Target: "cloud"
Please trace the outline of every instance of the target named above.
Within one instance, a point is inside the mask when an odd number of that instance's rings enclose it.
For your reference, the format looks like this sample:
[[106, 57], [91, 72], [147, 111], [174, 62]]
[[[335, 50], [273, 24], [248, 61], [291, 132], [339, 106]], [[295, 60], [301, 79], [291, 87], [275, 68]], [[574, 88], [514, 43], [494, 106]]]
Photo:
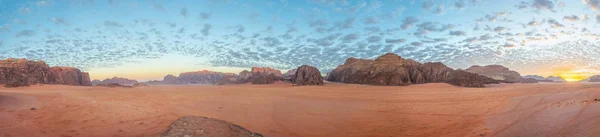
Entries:
[[417, 46], [421, 46], [424, 44], [420, 42], [413, 42], [409, 44], [412, 44], [410, 45]]
[[431, 10], [435, 5], [435, 3], [430, 0], [425, 0], [422, 5], [421, 7], [424, 9], [429, 10]]
[[125, 26], [117, 22], [113, 21], [105, 21], [104, 24], [106, 27], [116, 27], [121, 28]]
[[367, 37], [367, 41], [371, 43], [380, 42], [382, 38], [380, 37], [382, 36], [372, 36], [368, 38]]
[[456, 0], [454, 4], [454, 6], [458, 9], [462, 9], [466, 7], [466, 3], [465, 0]]
[[531, 7], [536, 9], [536, 11], [540, 11], [547, 10], [554, 12], [555, 12], [554, 5], [554, 3], [552, 1], [548, 0], [534, 0], [532, 4], [531, 3]]
[[335, 26], [333, 27], [335, 27], [339, 30], [347, 29], [352, 28], [353, 28], [355, 20], [354, 18], [349, 18], [343, 21], [339, 21], [335, 23], [334, 22]]
[[417, 24], [418, 29], [417, 32], [413, 33], [416, 36], [420, 36], [425, 35], [431, 32], [442, 32], [455, 27], [455, 25], [451, 24], [441, 24], [437, 22], [425, 22], [418, 25]]
[[202, 27], [201, 31], [204, 36], [206, 36], [210, 35], [210, 30], [212, 27], [212, 25], [210, 24], [204, 24], [203, 29]]
[[546, 22], [550, 23], [551, 27], [554, 28], [563, 28], [564, 26], [564, 25], [553, 19], [551, 19]]
[[309, 26], [312, 27], [319, 27], [326, 26], [328, 25], [328, 21], [325, 19], [319, 19], [321, 20], [317, 20], [310, 22], [309, 21]]
[[492, 30], [495, 32], [499, 33], [503, 32], [507, 30], [508, 30], [510, 29], [503, 27], [500, 26], [496, 27]]
[[444, 5], [440, 4], [433, 13], [440, 15], [445, 13], [445, 9]]
[[402, 43], [406, 41], [406, 39], [398, 38], [400, 39], [387, 39], [386, 38], [385, 43]]
[[373, 24], [378, 24], [380, 22], [377, 18], [373, 16], [368, 16], [370, 17], [365, 18], [364, 22], [362, 23], [370, 25]]
[[237, 28], [237, 32], [242, 33], [245, 31], [245, 27], [243, 25], [239, 25], [235, 27]]
[[597, 23], [600, 23], [600, 14], [598, 14], [597, 16], [596, 14], [596, 19]]
[[501, 46], [505, 48], [510, 48], [515, 47], [515, 44], [507, 43], [506, 43]]
[[188, 12], [187, 7], [186, 9], [185, 7], [180, 10], [180, 15], [181, 15], [187, 18], [188, 16]]
[[348, 34], [344, 36], [341, 38], [343, 44], [344, 43], [351, 43], [358, 39], [359, 39], [360, 36], [358, 34], [354, 33], [349, 33], [351, 34]]
[[205, 20], [209, 19], [211, 17], [211, 13], [201, 12], [199, 15], [200, 19]]
[[520, 4], [515, 5], [516, 8], [520, 10], [525, 9], [529, 6], [529, 3], [522, 1], [520, 2], [518, 3]]
[[592, 9], [594, 10], [598, 10], [600, 6], [600, 0], [582, 0], [583, 3], [587, 5]]
[[456, 36], [466, 36], [466, 32], [462, 31], [449, 31], [449, 35]]
[[35, 31], [31, 30], [24, 30], [19, 32], [14, 36], [18, 38], [19, 37], [25, 36], [26, 37], [34, 36], [36, 34]]
[[413, 16], [408, 16], [410, 17], [406, 17], [403, 21], [402, 19], [402, 23], [401, 28], [404, 29], [404, 30], [409, 28], [413, 26], [413, 24], [417, 23], [418, 21], [419, 23], [419, 19]]
[[563, 18], [563, 22], [564, 21], [572, 22], [579, 21], [579, 17], [575, 15], [571, 15], [573, 16], [566, 16]]

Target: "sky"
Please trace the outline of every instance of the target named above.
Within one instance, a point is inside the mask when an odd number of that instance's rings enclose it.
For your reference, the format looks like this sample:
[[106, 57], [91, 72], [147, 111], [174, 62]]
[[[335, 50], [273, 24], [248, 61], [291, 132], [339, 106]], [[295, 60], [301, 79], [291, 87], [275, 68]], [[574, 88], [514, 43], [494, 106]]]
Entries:
[[326, 72], [340, 65], [349, 57], [372, 58], [390, 52], [421, 62], [441, 62], [454, 69], [465, 69], [473, 65], [484, 65], [499, 64], [519, 72], [523, 75], [558, 76], [570, 79], [583, 79], [591, 75], [600, 74], [600, 45], [598, 36], [600, 19], [600, 0], [134, 0], [0, 0], [0, 58], [23, 58], [46, 61], [50, 66], [72, 66], [90, 72], [92, 79], [102, 79], [116, 76], [136, 79], [141, 81], [159, 79], [168, 74], [178, 74], [182, 72], [205, 70], [236, 73], [254, 66], [278, 68], [285, 71], [305, 64], [318, 67], [321, 71]]

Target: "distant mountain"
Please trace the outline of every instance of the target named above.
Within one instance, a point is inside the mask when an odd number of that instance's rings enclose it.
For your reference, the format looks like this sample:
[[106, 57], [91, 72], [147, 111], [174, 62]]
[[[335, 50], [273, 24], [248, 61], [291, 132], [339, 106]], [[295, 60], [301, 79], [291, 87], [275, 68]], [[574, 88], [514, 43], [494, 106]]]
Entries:
[[527, 76], [522, 76], [522, 78], [531, 78], [536, 80], [540, 82], [565, 82], [565, 80], [558, 76], [554, 77], [556, 76], [549, 76], [546, 78], [542, 76], [536, 75], [525, 75]]
[[118, 77], [114, 77], [112, 78], [108, 78], [101, 81], [99, 80], [94, 80], [92, 81], [92, 85], [97, 85], [101, 84], [105, 85], [108, 84], [112, 84], [117, 83], [121, 85], [133, 85], [138, 83], [138, 81], [137, 80], [133, 80], [125, 78]]
[[596, 75], [589, 77], [587, 81], [590, 82], [600, 82], [600, 75]]
[[171, 84], [214, 84], [224, 77], [229, 76], [236, 76], [236, 74], [231, 73], [213, 72], [215, 71], [201, 70], [203, 71], [188, 72], [180, 73], [179, 76], [172, 75], [170, 74], [165, 76], [162, 81], [156, 81], [158, 80], [152, 81], [144, 82], [142, 83], [152, 85]]
[[498, 65], [479, 66], [475, 65], [470, 67], [465, 70], [469, 72], [481, 75], [497, 80], [510, 83], [517, 83], [521, 82], [521, 76], [518, 72], [510, 70], [504, 66]]

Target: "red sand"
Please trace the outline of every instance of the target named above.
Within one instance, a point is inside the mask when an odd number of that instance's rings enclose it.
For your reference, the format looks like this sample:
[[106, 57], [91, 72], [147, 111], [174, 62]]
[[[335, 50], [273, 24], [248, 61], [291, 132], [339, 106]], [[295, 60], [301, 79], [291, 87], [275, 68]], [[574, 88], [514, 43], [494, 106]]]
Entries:
[[[285, 137], [386, 136], [563, 136], [600, 136], [600, 102], [592, 100], [600, 97], [600, 84], [571, 83], [559, 84], [541, 83], [539, 84], [508, 84], [492, 85], [487, 88], [469, 88], [457, 87], [445, 84], [428, 84], [398, 87], [339, 84], [331, 84], [324, 86], [294, 86], [282, 84], [270, 85], [185, 86], [165, 86], [126, 88], [82, 87], [43, 85], [12, 89], [0, 88], [0, 136], [156, 136], [166, 130], [168, 125], [181, 116], [192, 115], [210, 117], [225, 120], [242, 126], [254, 132], [260, 133], [268, 137]], [[33, 106], [38, 110], [30, 110]]]

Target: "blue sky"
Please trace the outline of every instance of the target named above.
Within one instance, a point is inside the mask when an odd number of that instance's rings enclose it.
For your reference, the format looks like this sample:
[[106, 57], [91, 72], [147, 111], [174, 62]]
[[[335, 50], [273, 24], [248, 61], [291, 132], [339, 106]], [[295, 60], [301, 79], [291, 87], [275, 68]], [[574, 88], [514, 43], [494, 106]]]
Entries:
[[114, 76], [130, 77], [141, 80], [160, 79], [167, 74], [175, 74], [185, 71], [210, 70], [226, 72], [235, 72], [255, 66], [267, 66], [285, 70], [305, 64], [312, 65], [326, 71], [336, 67], [349, 57], [372, 58], [387, 52], [395, 52], [403, 57], [423, 62], [441, 62], [453, 68], [466, 68], [472, 65], [501, 64], [524, 74], [553, 75], [586, 75], [599, 74], [600, 58], [597, 32], [600, 18], [597, 14], [598, 0], [569, 1], [563, 0], [526, 0], [520, 1], [488, 0], [266, 0], [63, 0], [0, 0], [0, 58], [25, 58], [46, 61], [49, 65], [74, 66], [90, 72], [93, 78], [101, 79]]

